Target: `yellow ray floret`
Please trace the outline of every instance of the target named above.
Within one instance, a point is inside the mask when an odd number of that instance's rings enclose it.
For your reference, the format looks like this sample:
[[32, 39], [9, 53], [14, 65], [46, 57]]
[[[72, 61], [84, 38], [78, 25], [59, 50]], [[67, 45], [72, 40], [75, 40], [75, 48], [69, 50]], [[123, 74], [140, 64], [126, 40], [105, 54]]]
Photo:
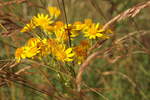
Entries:
[[35, 26], [32, 20], [31, 21], [30, 23], [25, 25], [23, 29], [22, 28], [21, 32], [28, 32], [34, 29], [35, 27]]
[[39, 15], [33, 17], [33, 19], [32, 19], [34, 23], [36, 26], [40, 26], [41, 28], [45, 30], [46, 29], [48, 28], [46, 27], [50, 27], [48, 26], [54, 22], [51, 20], [51, 17], [50, 19], [48, 15], [41, 14], [37, 14]]
[[39, 42], [40, 42], [42, 41], [38, 38], [30, 38], [27, 43], [26, 45], [28, 45], [30, 47], [36, 47]]
[[25, 50], [24, 53], [25, 51], [25, 56], [28, 58], [32, 58], [38, 54], [40, 52], [38, 48], [36, 47], [31, 47], [25, 46]]
[[56, 18], [61, 14], [60, 10], [56, 7], [48, 7], [48, 9], [49, 13], [52, 18]]
[[26, 58], [24, 50], [24, 47], [20, 47], [22, 48], [17, 48], [15, 52], [15, 59], [18, 61], [16, 62], [20, 62], [20, 60]]
[[103, 37], [104, 35], [105, 34], [101, 33], [105, 31], [102, 29], [100, 29], [99, 24], [93, 24], [89, 27], [85, 28], [83, 32], [84, 32], [84, 36], [89, 38], [90, 39], [96, 39], [96, 37]]
[[89, 43], [87, 40], [82, 40], [79, 45], [75, 46], [73, 49], [75, 53], [75, 60], [76, 60], [78, 64], [80, 64], [84, 61], [87, 56], [87, 51], [89, 47], [90, 44]]
[[39, 54], [39, 49], [35, 47], [32, 47], [24, 46], [20, 48], [17, 48], [16, 52], [15, 53], [15, 60], [16, 58], [17, 62], [20, 62], [21, 59], [29, 58], [33, 58], [38, 52]]
[[[64, 24], [63, 22], [59, 21], [55, 23], [57, 24], [54, 26], [55, 28], [54, 32], [56, 37], [58, 41], [65, 41], [69, 40], [69, 34], [71, 39], [72, 39], [80, 34], [77, 32], [82, 29], [81, 28], [80, 26], [81, 26], [80, 24], [82, 23], [76, 23], [72, 25], [73, 24]], [[80, 27], [80, 30], [79, 28]]]
[[75, 57], [76, 59], [75, 60], [79, 63], [77, 64], [81, 64], [84, 60], [86, 58], [87, 54], [86, 50], [81, 46], [80, 45], [75, 47], [74, 46]]
[[77, 22], [74, 22], [73, 26], [74, 28], [73, 29], [77, 31], [79, 31], [83, 29], [84, 28], [84, 24], [79, 21], [75, 21]]
[[93, 23], [92, 19], [88, 19], [90, 18], [84, 20], [84, 27], [88, 27], [92, 25]]
[[58, 46], [58, 47], [54, 54], [56, 57], [56, 59], [63, 62], [68, 61], [73, 61], [73, 58], [72, 58], [74, 55], [74, 53], [72, 53], [72, 48], [70, 48], [66, 49], [64, 45], [62, 45]]

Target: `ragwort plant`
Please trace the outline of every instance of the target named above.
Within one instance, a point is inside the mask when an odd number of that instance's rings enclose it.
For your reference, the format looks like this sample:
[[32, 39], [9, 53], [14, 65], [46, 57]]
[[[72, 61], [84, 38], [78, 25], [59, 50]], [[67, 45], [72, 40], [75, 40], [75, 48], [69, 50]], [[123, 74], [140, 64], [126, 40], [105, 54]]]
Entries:
[[[49, 62], [55, 62], [55, 64], [69, 66], [69, 69], [66, 69], [71, 73], [68, 73], [74, 77], [75, 77], [75, 70], [74, 66], [82, 64], [88, 55], [88, 50], [92, 45], [95, 41], [93, 40], [102, 39], [109, 39], [112, 33], [111, 29], [104, 30], [102, 25], [98, 23], [94, 23], [91, 19], [85, 19], [84, 22], [76, 21], [74, 23], [70, 24], [66, 24], [62, 21], [58, 20], [58, 18], [61, 14], [61, 12], [58, 8], [54, 7], [48, 7], [49, 14], [38, 13], [37, 16], [33, 16], [29, 23], [25, 25], [23, 29], [20, 31], [24, 33], [29, 32], [34, 36], [28, 40], [25, 44], [25, 45], [21, 47], [16, 49], [15, 54], [15, 58], [18, 63], [23, 59], [29, 59], [42, 61], [46, 56], [46, 61], [47, 65], [51, 64], [53, 64]], [[57, 74], [60, 75], [60, 73]]]
[[[42, 59], [42, 57], [46, 56], [51, 55], [52, 58], [64, 63], [64, 62], [68, 62], [75, 61], [76, 64], [80, 64], [83, 62], [87, 55], [87, 51], [90, 47], [91, 45], [90, 43], [95, 39], [101, 38], [104, 39], [108, 39], [110, 34], [113, 32], [110, 30], [103, 30], [103, 26], [98, 23], [93, 23], [91, 19], [85, 19], [84, 22], [77, 21], [72, 24], [65, 24], [61, 21], [57, 21], [57, 19], [61, 13], [59, 9], [55, 7], [48, 7], [49, 14], [46, 14], [40, 13], [36, 16], [33, 16], [33, 17], [29, 23], [20, 31], [23, 32], [31, 32], [35, 36], [34, 37], [29, 39], [25, 45], [17, 49], [15, 53], [15, 57], [17, 62], [20, 62], [21, 59], [29, 58], [34, 59]], [[42, 32], [36, 33], [39, 28]], [[82, 36], [83, 37], [81, 40], [77, 39], [77, 38]], [[79, 40], [79, 44], [76, 44], [75, 40], [78, 40], [77, 43]], [[72, 42], [71, 43], [69, 47], [68, 42]]]

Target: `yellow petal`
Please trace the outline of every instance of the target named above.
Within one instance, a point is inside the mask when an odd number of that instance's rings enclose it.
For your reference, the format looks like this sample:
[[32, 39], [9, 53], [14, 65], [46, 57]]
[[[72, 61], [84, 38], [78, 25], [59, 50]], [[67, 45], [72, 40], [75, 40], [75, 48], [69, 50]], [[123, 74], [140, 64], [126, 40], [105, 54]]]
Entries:
[[68, 54], [72, 51], [72, 48], [69, 48], [65, 51], [67, 55]]
[[101, 29], [97, 32], [104, 32], [106, 30], [103, 29]]
[[102, 37], [104, 35], [102, 34], [97, 34], [97, 37]]
[[64, 60], [66, 61], [73, 61], [73, 59], [68, 58], [66, 59]]
[[72, 57], [76, 54], [74, 53], [72, 53], [68, 55], [68, 57]]

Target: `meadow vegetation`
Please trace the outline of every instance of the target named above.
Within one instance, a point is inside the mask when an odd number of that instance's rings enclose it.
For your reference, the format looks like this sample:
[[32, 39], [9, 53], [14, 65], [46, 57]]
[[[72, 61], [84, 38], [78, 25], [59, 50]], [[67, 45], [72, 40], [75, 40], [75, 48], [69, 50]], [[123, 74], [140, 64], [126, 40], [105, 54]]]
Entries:
[[149, 45], [150, 37], [149, 22], [150, 18], [150, 0], [2, 0], [0, 3], [0, 100], [150, 100], [150, 43]]

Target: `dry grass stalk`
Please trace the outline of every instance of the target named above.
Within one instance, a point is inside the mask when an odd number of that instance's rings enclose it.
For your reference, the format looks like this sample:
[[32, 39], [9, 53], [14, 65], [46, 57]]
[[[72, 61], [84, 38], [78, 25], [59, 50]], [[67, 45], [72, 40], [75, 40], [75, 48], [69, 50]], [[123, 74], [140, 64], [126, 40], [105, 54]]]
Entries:
[[0, 8], [5, 6], [8, 5], [15, 4], [16, 3], [17, 4], [22, 3], [27, 1], [25, 0], [14, 0], [12, 1], [0, 3]]
[[82, 79], [82, 75], [85, 70], [86, 66], [87, 68], [88, 66], [91, 62], [91, 61], [101, 54], [106, 54], [112, 50], [112, 48], [108, 48], [108, 49], [103, 51], [99, 51], [95, 52], [88, 57], [81, 66], [77, 75], [76, 80], [77, 85], [78, 89], [79, 92], [80, 90], [80, 86]]
[[[26, 80], [19, 75], [15, 74], [16, 73], [11, 73], [7, 71], [0, 71], [0, 80], [1, 84], [0, 82], [0, 87], [5, 85], [9, 82], [14, 82], [14, 83], [22, 85], [36, 91], [40, 93], [42, 93], [48, 96], [52, 96], [52, 93], [51, 95], [49, 91], [51, 90], [48, 91], [46, 90], [47, 88], [46, 89], [41, 87], [40, 85], [32, 83], [31, 81], [27, 80]], [[61, 97], [55, 96], [54, 97], [58, 99], [56, 100], [63, 100], [59, 98]]]
[[104, 72], [101, 74], [105, 76], [110, 75], [117, 74], [128, 80], [132, 85], [134, 87], [136, 87], [136, 83], [127, 75], [123, 73], [114, 71], [106, 71], [108, 72]]
[[96, 42], [90, 49], [89, 47], [88, 54], [90, 54], [92, 50], [96, 48], [100, 48], [101, 47], [104, 42], [105, 44], [105, 42], [107, 39], [103, 40]]
[[21, 73], [26, 72], [24, 71], [28, 70], [32, 68], [32, 66], [28, 66], [26, 67], [25, 67], [16, 72], [15, 74], [19, 75]]
[[150, 32], [149, 30], [145, 31], [147, 30], [140, 30], [133, 32], [127, 34], [129, 35], [126, 35], [116, 40], [115, 39], [115, 44], [117, 44], [123, 42], [130, 37], [137, 34], [137, 33], [141, 33], [140, 36], [144, 35]]
[[0, 71], [3, 70], [7, 68], [12, 68], [16, 66], [17, 65], [19, 64], [14, 61], [12, 61], [10, 62], [1, 63], [4, 65], [1, 66], [0, 64]]
[[82, 75], [86, 67], [90, 64], [91, 60], [92, 60], [102, 52], [99, 51], [97, 52], [96, 52], [90, 55], [86, 60], [81, 66], [77, 75], [76, 80], [77, 85], [78, 89], [79, 92], [80, 90], [80, 84], [82, 79]]
[[150, 0], [144, 3], [141, 3], [136, 5], [131, 8], [128, 9], [115, 17], [106, 23], [103, 28], [106, 29], [112, 24], [115, 22], [120, 21], [129, 17], [134, 17], [144, 8], [146, 8], [150, 6]]

